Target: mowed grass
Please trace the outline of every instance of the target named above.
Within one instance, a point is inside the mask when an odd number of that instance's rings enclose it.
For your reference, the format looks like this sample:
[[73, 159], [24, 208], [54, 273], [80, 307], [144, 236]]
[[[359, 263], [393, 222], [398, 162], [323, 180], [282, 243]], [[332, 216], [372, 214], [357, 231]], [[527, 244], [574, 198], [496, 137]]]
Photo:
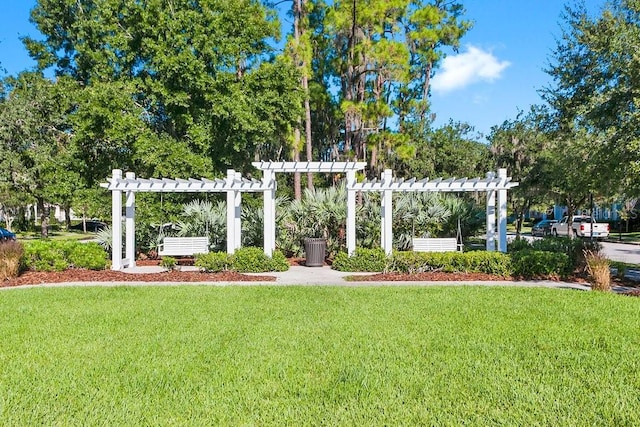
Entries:
[[5, 425], [549, 425], [640, 425], [640, 299], [601, 293], [533, 288], [445, 287], [428, 288], [410, 287], [122, 287], [94, 288], [51, 288], [15, 289], [0, 292], [0, 424]]

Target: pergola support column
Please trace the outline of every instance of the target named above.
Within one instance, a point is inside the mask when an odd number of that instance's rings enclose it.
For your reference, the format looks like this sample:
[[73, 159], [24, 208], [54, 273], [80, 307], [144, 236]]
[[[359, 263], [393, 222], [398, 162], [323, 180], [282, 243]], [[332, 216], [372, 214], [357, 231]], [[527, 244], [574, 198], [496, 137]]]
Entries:
[[[502, 188], [497, 191], [498, 222], [498, 234], [499, 238], [498, 243], [498, 250], [503, 253], [507, 253], [507, 189]], [[502, 183], [507, 177], [507, 169], [502, 168], [498, 170], [498, 175]]]
[[[235, 236], [234, 244], [236, 250], [242, 247], [242, 241], [241, 218], [241, 192], [235, 189], [234, 194], [234, 224], [233, 222], [234, 230], [234, 238]], [[235, 180], [239, 182], [241, 181], [242, 177], [240, 172], [235, 172]]]
[[[123, 268], [122, 257], [122, 190], [113, 189], [112, 192], [112, 245], [111, 243], [112, 251], [112, 263], [111, 270], [120, 270]], [[122, 178], [122, 170], [114, 169], [112, 172], [112, 178], [114, 182]]]
[[356, 182], [356, 170], [347, 170], [347, 177], [346, 187], [347, 191], [347, 209], [346, 228], [347, 250], [348, 255], [350, 256], [354, 255], [356, 246], [356, 192], [353, 188]]
[[[234, 254], [236, 247], [235, 243], [236, 241], [235, 233], [236, 235], [235, 220], [235, 197], [237, 192], [233, 190], [226, 190], [226, 224], [227, 246], [227, 254]], [[228, 187], [231, 188], [235, 178], [235, 171], [232, 169], [228, 169], [226, 178]]]
[[269, 189], [264, 191], [264, 211], [263, 215], [264, 239], [264, 252], [268, 257], [272, 256], [275, 249], [275, 238], [276, 234], [275, 219], [275, 198], [277, 183], [276, 185], [275, 174], [272, 170], [263, 170], [263, 185]]
[[[393, 245], [392, 214], [393, 213], [392, 198], [393, 191], [390, 189], [386, 189], [382, 191], [381, 204], [381, 246], [386, 255], [392, 255]], [[389, 187], [392, 182], [392, 171], [389, 169], [385, 169], [381, 177], [382, 182], [384, 187]]]
[[[125, 211], [126, 215], [125, 224], [125, 256], [126, 258], [123, 263], [123, 267], [135, 267], [135, 211], [135, 193], [132, 191], [125, 191], [126, 200]], [[131, 172], [127, 172], [125, 175], [127, 179], [135, 179], [135, 173]]]
[[[496, 248], [495, 243], [496, 209], [496, 194], [495, 190], [487, 190], [486, 205], [486, 251], [495, 251]], [[495, 177], [495, 172], [488, 172], [486, 176], [490, 180]]]

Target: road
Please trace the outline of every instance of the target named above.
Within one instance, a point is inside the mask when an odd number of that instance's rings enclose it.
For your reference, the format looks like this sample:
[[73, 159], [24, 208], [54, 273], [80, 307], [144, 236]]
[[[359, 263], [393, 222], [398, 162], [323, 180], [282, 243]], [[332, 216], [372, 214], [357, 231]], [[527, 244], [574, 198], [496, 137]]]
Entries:
[[[624, 243], [606, 242], [601, 242], [601, 243], [605, 257], [613, 261], [626, 262], [624, 263], [640, 264], [640, 245]], [[528, 233], [523, 235], [523, 237], [529, 240], [536, 239], [541, 239], [538, 237], [533, 237]]]
[[636, 264], [640, 264], [640, 245], [608, 242], [602, 242], [604, 255], [610, 260]]

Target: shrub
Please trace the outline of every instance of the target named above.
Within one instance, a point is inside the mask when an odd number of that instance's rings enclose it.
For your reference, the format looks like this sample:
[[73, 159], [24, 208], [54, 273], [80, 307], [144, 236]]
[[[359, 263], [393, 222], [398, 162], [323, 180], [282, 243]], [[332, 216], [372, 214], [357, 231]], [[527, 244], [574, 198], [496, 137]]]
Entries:
[[268, 266], [268, 271], [287, 271], [289, 268], [289, 264], [286, 258], [282, 252], [278, 250], [276, 250], [269, 261]]
[[0, 243], [0, 282], [12, 278], [17, 277], [22, 267], [22, 264], [24, 249], [21, 243], [16, 241], [8, 241]]
[[535, 250], [567, 254], [571, 268], [581, 270], [586, 267], [586, 263], [584, 253], [588, 251], [596, 253], [601, 251], [601, 245], [596, 241], [592, 241], [588, 239], [576, 238], [571, 239], [566, 237], [543, 238], [532, 242], [531, 247]]
[[45, 240], [38, 240], [25, 243], [24, 264], [28, 269], [38, 271], [62, 271], [68, 268], [68, 264], [65, 259], [65, 255], [61, 245], [57, 244], [53, 241]]
[[339, 252], [333, 261], [332, 268], [340, 271], [359, 272], [379, 272], [384, 271], [387, 263], [387, 258], [384, 252], [381, 248], [371, 249], [361, 248], [357, 248], [353, 256], [349, 257], [347, 253], [343, 252]]
[[108, 260], [107, 259], [107, 254], [103, 248], [97, 243], [93, 242], [85, 243], [75, 242], [67, 247], [66, 246], [65, 254], [71, 267], [90, 269], [91, 270], [102, 270], [106, 268]]
[[517, 238], [513, 240], [508, 242], [507, 249], [509, 253], [522, 250], [531, 249], [532, 249], [532, 245], [528, 240], [521, 238]]
[[[263, 249], [254, 247], [244, 247], [239, 249], [238, 249], [232, 257], [232, 269], [239, 272], [245, 273], [250, 272], [254, 273], [270, 271], [275, 271], [271, 268], [280, 268], [276, 271], [285, 271], [283, 269], [286, 263], [286, 258], [283, 265], [283, 257], [277, 256], [278, 257], [275, 261], [264, 253]], [[288, 263], [285, 268], [288, 269]]]
[[175, 269], [177, 265], [177, 260], [173, 257], [167, 256], [162, 258], [160, 262], [160, 266], [168, 270], [173, 270]]
[[85, 243], [74, 241], [62, 241], [39, 240], [26, 243], [23, 259], [24, 265], [29, 269], [37, 271], [62, 271], [68, 268], [84, 268], [97, 270], [104, 269], [107, 264], [107, 253], [96, 243]]
[[415, 252], [407, 251], [405, 252], [394, 252], [393, 256], [388, 260], [385, 271], [405, 273], [416, 273], [433, 271], [456, 272], [483, 273], [492, 274], [500, 276], [509, 276], [511, 273], [511, 263], [508, 255], [498, 252], [474, 251], [466, 253], [458, 252]]
[[511, 253], [511, 260], [513, 275], [519, 277], [527, 278], [558, 277], [564, 277], [573, 271], [572, 264], [568, 255], [564, 253], [527, 249]]
[[210, 272], [220, 272], [229, 270], [231, 265], [232, 260], [230, 255], [225, 252], [212, 252], [204, 254], [199, 254], [195, 255], [195, 265], [205, 271]]

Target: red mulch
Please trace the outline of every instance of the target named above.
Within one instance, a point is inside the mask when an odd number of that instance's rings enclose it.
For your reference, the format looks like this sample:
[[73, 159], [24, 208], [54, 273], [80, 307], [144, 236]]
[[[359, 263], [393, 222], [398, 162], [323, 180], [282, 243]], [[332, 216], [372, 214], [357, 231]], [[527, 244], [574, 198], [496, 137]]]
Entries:
[[275, 276], [255, 276], [232, 272], [210, 273], [195, 271], [169, 271], [157, 273], [127, 273], [110, 270], [102, 270], [98, 271], [79, 269], [72, 269], [60, 272], [25, 272], [17, 277], [0, 283], [0, 287], [18, 286], [32, 284], [78, 282], [127, 282], [131, 281], [140, 282], [216, 282], [239, 281], [275, 281]]

